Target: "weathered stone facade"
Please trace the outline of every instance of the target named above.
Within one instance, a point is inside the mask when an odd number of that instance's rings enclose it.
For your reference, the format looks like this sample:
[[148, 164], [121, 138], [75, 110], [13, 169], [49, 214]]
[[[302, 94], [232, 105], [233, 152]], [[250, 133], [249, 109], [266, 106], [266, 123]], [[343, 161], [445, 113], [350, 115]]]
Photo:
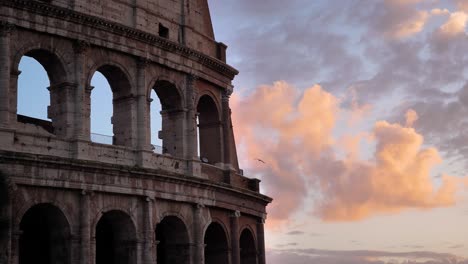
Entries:
[[[0, 165], [2, 197], [7, 196], [9, 202], [0, 204], [0, 263], [43, 263], [99, 264], [116, 263], [182, 263], [198, 264], [202, 263], [265, 264], [263, 225], [266, 214], [265, 207], [272, 199], [259, 193], [259, 180], [244, 177], [238, 165], [228, 99], [232, 91], [231, 81], [238, 72], [225, 63], [226, 45], [215, 42], [207, 0], [0, 0]], [[45, 68], [50, 80], [50, 105], [48, 109], [49, 122], [17, 114], [18, 66], [23, 55], [34, 58]], [[112, 90], [114, 111], [112, 120], [114, 136], [112, 146], [90, 141], [90, 115], [91, 78], [97, 70], [108, 79]], [[161, 102], [163, 154], [153, 153], [150, 142], [150, 92], [154, 89]]]

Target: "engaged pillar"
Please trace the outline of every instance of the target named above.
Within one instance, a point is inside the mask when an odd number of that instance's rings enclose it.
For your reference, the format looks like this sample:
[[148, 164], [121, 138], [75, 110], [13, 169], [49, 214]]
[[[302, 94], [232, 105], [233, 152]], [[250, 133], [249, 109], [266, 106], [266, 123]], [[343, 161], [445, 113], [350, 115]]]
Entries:
[[231, 235], [232, 255], [232, 264], [240, 264], [240, 256], [239, 235], [239, 222], [240, 212], [236, 211], [231, 214], [230, 220], [231, 218]]

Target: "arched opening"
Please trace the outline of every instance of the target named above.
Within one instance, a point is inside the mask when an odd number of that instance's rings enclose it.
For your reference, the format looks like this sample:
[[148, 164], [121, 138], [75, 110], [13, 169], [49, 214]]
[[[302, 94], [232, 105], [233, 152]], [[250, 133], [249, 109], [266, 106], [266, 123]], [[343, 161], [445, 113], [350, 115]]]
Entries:
[[257, 252], [254, 238], [250, 230], [248, 229], [244, 229], [241, 234], [240, 239], [240, 254], [241, 264], [257, 264]]
[[198, 116], [198, 131], [199, 155], [202, 161], [212, 164], [215, 164], [221, 162], [221, 126], [218, 109], [215, 102], [211, 97], [207, 95], [203, 95], [200, 99], [197, 106]]
[[91, 80], [91, 96], [90, 96], [92, 111], [90, 118], [91, 141], [98, 143], [107, 144], [112, 145], [114, 137], [112, 123], [113, 106], [112, 103], [112, 91], [108, 82], [106, 78], [100, 72], [96, 72], [93, 76]]
[[223, 228], [220, 224], [216, 223], [211, 223], [207, 229], [205, 235], [204, 239], [205, 249], [204, 253], [205, 259], [205, 264], [229, 263], [229, 251], [226, 234]]
[[[105, 65], [98, 68], [93, 75], [89, 91], [91, 98], [90, 108], [91, 130], [92, 140], [98, 143], [126, 146], [133, 146], [132, 129], [132, 121], [135, 120], [133, 113], [134, 98], [131, 92], [131, 85], [125, 73], [118, 67], [109, 65]], [[109, 89], [112, 94], [112, 101], [109, 97]], [[113, 109], [110, 115], [109, 109]], [[112, 108], [110, 106], [111, 102]]]
[[[184, 114], [182, 110], [182, 101], [177, 89], [172, 83], [162, 80], [158, 80], [154, 85], [152, 89], [153, 99], [151, 106], [151, 140], [153, 144], [159, 142], [153, 139], [158, 138], [161, 145], [162, 146], [161, 153], [168, 154], [178, 157], [182, 156], [183, 152], [182, 146], [183, 140], [183, 124]], [[158, 100], [154, 100], [156, 96]]]
[[156, 227], [157, 255], [157, 264], [171, 264], [175, 263], [180, 264], [188, 264], [189, 262], [190, 256], [189, 239], [187, 230], [185, 224], [178, 218], [174, 216], [168, 216], [163, 219]]
[[17, 90], [12, 93], [17, 95], [16, 110], [16, 118], [19, 124], [31, 124], [52, 134], [62, 135], [66, 133], [66, 126], [67, 120], [66, 111], [68, 102], [64, 98], [67, 96], [68, 88], [65, 82], [66, 78], [66, 72], [59, 58], [54, 54], [46, 50], [36, 49], [25, 53], [18, 64], [19, 72], [17, 86]]
[[50, 204], [38, 204], [29, 209], [23, 217], [20, 224], [20, 229], [22, 233], [19, 240], [19, 264], [63, 264], [70, 263], [71, 259], [70, 252], [70, 237], [71, 237], [69, 224], [66, 218], [63, 214], [60, 209]]
[[96, 226], [96, 264], [131, 264], [136, 263], [136, 233], [135, 228], [131, 219], [128, 215], [120, 211], [115, 210], [104, 213]]
[[155, 153], [159, 154], [163, 154], [163, 145], [162, 140], [160, 137], [160, 131], [162, 131], [162, 120], [161, 115], [162, 107], [158, 97], [154, 89], [152, 89], [150, 95], [151, 99], [150, 112], [150, 130], [151, 144]]

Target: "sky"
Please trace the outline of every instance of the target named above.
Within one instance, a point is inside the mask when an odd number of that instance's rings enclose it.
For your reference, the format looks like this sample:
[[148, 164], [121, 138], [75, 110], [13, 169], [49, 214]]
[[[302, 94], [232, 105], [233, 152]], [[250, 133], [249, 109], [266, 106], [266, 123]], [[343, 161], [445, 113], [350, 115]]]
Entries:
[[234, 126], [241, 166], [248, 177], [260, 177], [262, 192], [275, 198], [268, 208], [266, 242], [268, 264], [287, 263], [468, 263], [468, 179], [467, 175], [468, 109], [468, 44], [467, 32], [468, 1], [462, 0], [283, 0], [254, 1], [250, 0], [209, 0], [216, 40], [228, 44], [227, 61], [241, 72], [234, 80], [235, 91], [231, 99]]
[[[241, 72], [233, 81], [235, 88], [230, 101], [240, 163], [245, 175], [262, 179], [261, 192], [275, 199], [267, 208], [266, 237], [267, 263], [311, 264], [444, 263], [468, 263], [468, 159], [468, 91], [468, 41], [467, 36], [468, 0], [209, 0], [216, 39], [228, 45], [227, 62]], [[20, 66], [18, 113], [47, 119], [48, 92], [46, 88], [49, 84], [44, 69], [34, 59], [23, 57]], [[99, 72], [93, 78], [91, 129], [93, 133], [112, 135], [111, 123], [112, 105], [100, 102], [112, 102], [109, 84]], [[152, 143], [160, 145], [156, 135], [160, 127], [158, 99], [152, 102]]]

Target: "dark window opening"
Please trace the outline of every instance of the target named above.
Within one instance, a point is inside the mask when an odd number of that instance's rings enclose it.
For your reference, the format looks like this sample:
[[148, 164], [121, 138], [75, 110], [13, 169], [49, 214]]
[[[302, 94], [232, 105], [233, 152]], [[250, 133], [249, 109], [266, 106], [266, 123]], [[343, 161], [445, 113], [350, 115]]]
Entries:
[[38, 264], [61, 263], [66, 264], [70, 263], [70, 229], [69, 224], [61, 211], [53, 205], [47, 204], [39, 204], [28, 210], [24, 216], [20, 224], [20, 228], [22, 232], [19, 243], [19, 264]]
[[191, 261], [189, 260], [190, 254], [190, 247], [187, 229], [182, 221], [178, 218], [174, 216], [168, 216], [163, 219], [156, 227], [156, 241], [158, 242], [157, 249], [157, 264], [171, 264], [175, 263], [180, 264], [187, 264]]
[[243, 264], [256, 264], [257, 262], [257, 252], [255, 244], [255, 241], [252, 234], [249, 229], [244, 229], [241, 234], [240, 239], [240, 259], [241, 259], [240, 263]]
[[169, 38], [169, 28], [168, 28], [164, 26], [160, 23], [159, 24], [159, 29], [158, 33], [160, 37], [165, 38]]
[[212, 223], [207, 229], [205, 234], [204, 243], [206, 244], [204, 254], [205, 258], [205, 264], [229, 263], [229, 251], [226, 234], [223, 228], [220, 224], [216, 223]]
[[198, 114], [197, 122], [198, 128], [198, 143], [199, 155], [201, 160], [206, 163], [215, 164], [221, 162], [221, 124], [218, 109], [215, 102], [211, 97], [207, 95], [203, 95], [199, 100], [197, 108]]
[[111, 211], [106, 213], [105, 213], [99, 221], [96, 227], [96, 264], [132, 264], [136, 262], [136, 232], [130, 217], [124, 213], [119, 211]]

